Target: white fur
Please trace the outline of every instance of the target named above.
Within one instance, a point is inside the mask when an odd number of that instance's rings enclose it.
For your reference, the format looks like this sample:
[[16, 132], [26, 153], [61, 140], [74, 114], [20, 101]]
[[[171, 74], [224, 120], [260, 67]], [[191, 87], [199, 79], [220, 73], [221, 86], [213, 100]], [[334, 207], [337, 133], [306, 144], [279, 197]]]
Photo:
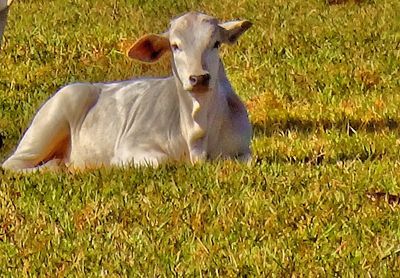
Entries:
[[[111, 83], [81, 83], [69, 85], [61, 89], [40, 108], [13, 155], [2, 164], [3, 168], [16, 170], [29, 169], [37, 169], [51, 165], [55, 162], [76, 168], [95, 167], [103, 165], [150, 165], [155, 166], [166, 161], [185, 161], [193, 163], [207, 159], [228, 158], [236, 158], [247, 161], [251, 158], [250, 149], [251, 128], [245, 107], [233, 90], [227, 78], [217, 50], [213, 48], [216, 40], [224, 41], [230, 33], [220, 25], [216, 25], [216, 20], [203, 14], [189, 13], [174, 20], [163, 44], [180, 42], [180, 49], [173, 53], [173, 76], [166, 78], [147, 78]], [[211, 77], [207, 90], [197, 91], [187, 83], [188, 76], [195, 74], [202, 74], [207, 71]]]

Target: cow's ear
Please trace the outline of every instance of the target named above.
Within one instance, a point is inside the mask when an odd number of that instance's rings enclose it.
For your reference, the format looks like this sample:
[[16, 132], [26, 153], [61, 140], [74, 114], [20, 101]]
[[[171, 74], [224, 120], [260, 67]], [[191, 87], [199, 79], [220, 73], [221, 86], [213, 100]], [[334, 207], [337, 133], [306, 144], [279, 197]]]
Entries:
[[238, 20], [236, 21], [231, 21], [219, 24], [219, 25], [222, 29], [223, 33], [223, 38], [222, 42], [230, 44], [232, 44], [236, 42], [240, 36], [252, 26], [252, 22], [245, 20]]
[[128, 51], [127, 55], [131, 58], [139, 60], [145, 62], [156, 62], [166, 51], [170, 50], [169, 40], [166, 35], [149, 34], [142, 37], [134, 43]]

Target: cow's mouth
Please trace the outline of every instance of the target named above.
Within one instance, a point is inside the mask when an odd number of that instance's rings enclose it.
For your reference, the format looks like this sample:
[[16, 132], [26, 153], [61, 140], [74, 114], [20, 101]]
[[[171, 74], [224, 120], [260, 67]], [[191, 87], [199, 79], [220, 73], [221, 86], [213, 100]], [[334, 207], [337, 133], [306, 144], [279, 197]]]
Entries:
[[210, 87], [207, 85], [197, 85], [193, 87], [192, 88], [190, 91], [192, 93], [196, 93], [200, 94], [205, 93], [210, 90]]

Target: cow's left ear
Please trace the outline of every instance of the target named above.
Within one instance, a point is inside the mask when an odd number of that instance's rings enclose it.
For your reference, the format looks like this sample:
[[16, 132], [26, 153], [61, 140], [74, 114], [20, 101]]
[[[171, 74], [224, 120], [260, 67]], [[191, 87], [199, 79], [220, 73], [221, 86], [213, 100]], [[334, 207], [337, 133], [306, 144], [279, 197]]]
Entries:
[[169, 40], [166, 35], [149, 34], [142, 37], [134, 43], [128, 51], [127, 55], [131, 58], [139, 60], [145, 62], [156, 62], [164, 53], [170, 49]]
[[229, 43], [227, 44], [232, 44], [236, 42], [240, 36], [252, 26], [252, 22], [245, 20], [239, 20], [235, 21], [231, 21], [219, 24], [223, 31], [222, 37], [222, 42]]

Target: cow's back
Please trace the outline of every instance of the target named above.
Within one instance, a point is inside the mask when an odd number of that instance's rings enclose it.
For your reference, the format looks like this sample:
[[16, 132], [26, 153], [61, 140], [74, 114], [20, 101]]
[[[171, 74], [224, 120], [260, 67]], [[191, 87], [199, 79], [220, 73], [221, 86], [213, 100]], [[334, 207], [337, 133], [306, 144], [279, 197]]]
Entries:
[[75, 165], [99, 164], [109, 165], [116, 152], [122, 148], [134, 149], [144, 144], [163, 146], [173, 137], [179, 137], [179, 108], [177, 94], [172, 90], [174, 82], [170, 77], [163, 79], [140, 79], [115, 83], [103, 84], [93, 84], [101, 91], [97, 102], [87, 113], [71, 132], [71, 147], [70, 162]]

